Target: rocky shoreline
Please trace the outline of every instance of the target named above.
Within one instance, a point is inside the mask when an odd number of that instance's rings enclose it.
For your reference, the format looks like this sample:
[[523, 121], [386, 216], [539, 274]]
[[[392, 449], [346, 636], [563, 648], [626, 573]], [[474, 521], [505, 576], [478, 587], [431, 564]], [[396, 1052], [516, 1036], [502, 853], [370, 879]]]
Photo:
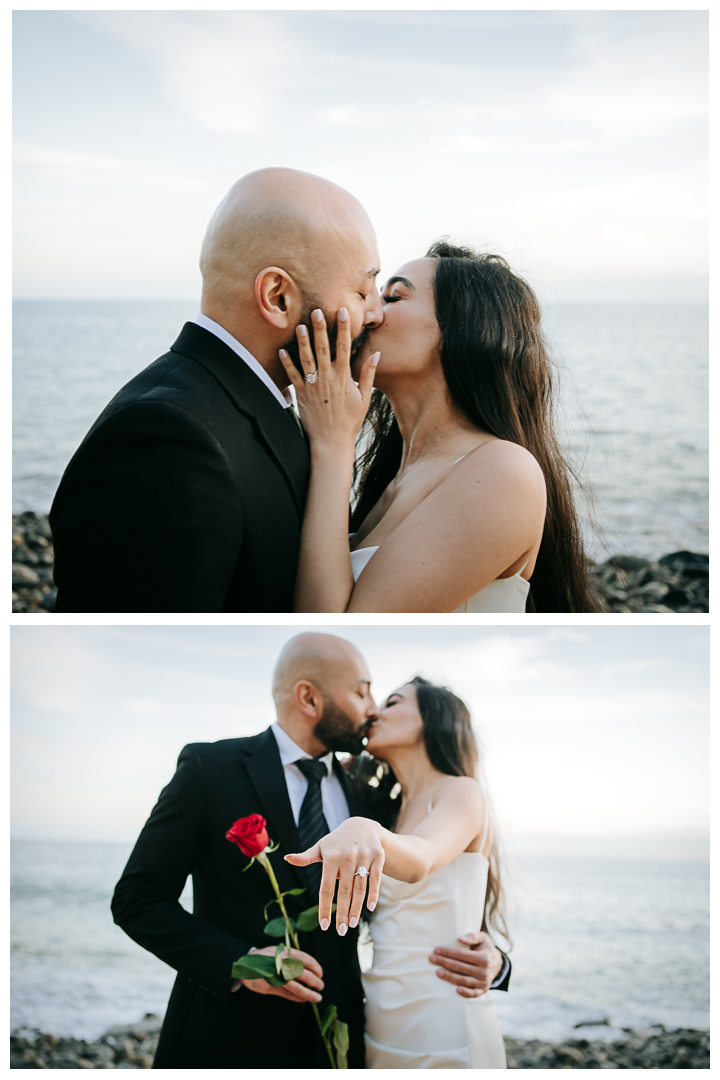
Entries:
[[[558, 1044], [505, 1038], [509, 1068], [522, 1069], [658, 1069], [709, 1068], [709, 1031], [682, 1029], [667, 1031], [661, 1024], [644, 1031], [625, 1029], [626, 1037], [609, 1043], [585, 1038], [571, 1039]], [[89, 1043], [82, 1040], [45, 1034], [34, 1030], [22, 1029], [11, 1034], [11, 1068], [76, 1068], [134, 1069], [151, 1068], [162, 1021], [153, 1014], [147, 1014], [138, 1024], [112, 1027], [96, 1042]]]
[[[615, 556], [602, 563], [590, 563], [590, 573], [607, 612], [708, 613], [708, 591], [709, 559], [707, 555], [682, 551], [667, 555], [656, 562], [628, 555]], [[29, 511], [12, 517], [13, 564], [12, 569], [12, 612], [18, 613], [53, 612], [56, 592], [52, 576], [53, 560], [52, 537], [47, 516]]]

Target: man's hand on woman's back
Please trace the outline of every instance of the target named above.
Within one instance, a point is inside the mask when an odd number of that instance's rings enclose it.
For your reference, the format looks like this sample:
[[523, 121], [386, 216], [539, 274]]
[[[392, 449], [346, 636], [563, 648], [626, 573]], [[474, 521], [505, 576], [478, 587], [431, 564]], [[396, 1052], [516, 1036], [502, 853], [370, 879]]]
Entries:
[[436, 947], [428, 959], [438, 967], [438, 976], [456, 985], [458, 994], [470, 998], [484, 995], [503, 968], [503, 955], [484, 931], [464, 935], [457, 940], [462, 944], [459, 948]]

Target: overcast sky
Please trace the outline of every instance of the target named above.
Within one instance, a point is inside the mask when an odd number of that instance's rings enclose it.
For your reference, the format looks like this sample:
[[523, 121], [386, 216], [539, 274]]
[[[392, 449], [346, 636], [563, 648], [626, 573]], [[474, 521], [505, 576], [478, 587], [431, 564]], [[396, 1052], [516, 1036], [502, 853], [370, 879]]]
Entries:
[[206, 222], [231, 183], [245, 172], [268, 165], [288, 165], [326, 176], [356, 193], [375, 221], [386, 275], [443, 233], [504, 253], [551, 300], [704, 300], [706, 296], [706, 11], [52, 11], [15, 12], [16, 296], [27, 298], [189, 298], [199, 295], [197, 257]]
[[[340, 631], [366, 654], [380, 699], [417, 672], [449, 685], [469, 703], [484, 751], [490, 786], [504, 836], [551, 835], [573, 837], [676, 837], [698, 838], [707, 834], [708, 786], [707, 627], [492, 628], [484, 627], [352, 627]], [[290, 627], [11, 627], [13, 662], [13, 830], [15, 837], [130, 840], [137, 834], [165, 783], [171, 778], [179, 751], [187, 743], [253, 734], [274, 720], [269, 687], [274, 663], [282, 644], [298, 630]]]

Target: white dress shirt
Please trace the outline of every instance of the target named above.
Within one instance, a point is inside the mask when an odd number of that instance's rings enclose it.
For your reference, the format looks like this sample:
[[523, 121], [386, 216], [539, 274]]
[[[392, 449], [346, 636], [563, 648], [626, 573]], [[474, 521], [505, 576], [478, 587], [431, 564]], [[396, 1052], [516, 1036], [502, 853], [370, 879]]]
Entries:
[[247, 365], [265, 385], [283, 408], [290, 408], [294, 406], [294, 400], [290, 386], [281, 392], [259, 362], [247, 349], [219, 324], [205, 315], [201, 313], [194, 319], [195, 323], [212, 333], [232, 349]]
[[[271, 727], [277, 742], [295, 823], [298, 824], [301, 806], [308, 787], [308, 780], [294, 763], [301, 758], [310, 759], [310, 755], [295, 743], [276, 721]], [[320, 786], [323, 811], [330, 831], [332, 831], [350, 816], [347, 800], [340, 780], [335, 774], [333, 767], [333, 753], [329, 752], [317, 760], [324, 762], [328, 771]]]

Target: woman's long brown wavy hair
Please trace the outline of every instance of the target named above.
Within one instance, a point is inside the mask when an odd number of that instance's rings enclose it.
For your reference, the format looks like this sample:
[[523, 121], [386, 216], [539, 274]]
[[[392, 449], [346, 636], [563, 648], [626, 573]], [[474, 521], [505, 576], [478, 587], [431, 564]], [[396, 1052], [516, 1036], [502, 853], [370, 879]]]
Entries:
[[[437, 686], [418, 676], [409, 681], [416, 691], [418, 708], [422, 721], [425, 747], [432, 765], [442, 773], [452, 776], [468, 776], [478, 779], [481, 770], [478, 751], [469, 711], [463, 701], [447, 688]], [[359, 790], [360, 798], [384, 827], [391, 829], [397, 820], [402, 801], [400, 787], [390, 766], [364, 753], [355, 764], [353, 779]], [[481, 929], [486, 932], [497, 931], [507, 942], [511, 941], [507, 927], [496, 836], [491, 819], [490, 832], [493, 838], [489, 859], [488, 881]], [[485, 795], [486, 813], [490, 813], [489, 801]]]
[[[542, 332], [539, 302], [529, 285], [512, 271], [502, 256], [477, 253], [441, 240], [432, 245], [426, 255], [436, 260], [434, 287], [436, 317], [440, 333], [440, 362], [451, 398], [474, 425], [498, 438], [517, 443], [532, 453], [543, 471], [547, 492], [547, 509], [542, 539], [532, 579], [527, 611], [541, 612], [593, 612], [601, 610], [588, 578], [586, 558], [571, 483], [576, 476], [562, 454], [555, 434], [552, 366]], [[355, 532], [397, 473], [401, 463], [402, 437], [389, 400], [376, 389], [358, 441], [361, 450], [356, 461], [354, 477], [355, 500], [350, 529]]]

